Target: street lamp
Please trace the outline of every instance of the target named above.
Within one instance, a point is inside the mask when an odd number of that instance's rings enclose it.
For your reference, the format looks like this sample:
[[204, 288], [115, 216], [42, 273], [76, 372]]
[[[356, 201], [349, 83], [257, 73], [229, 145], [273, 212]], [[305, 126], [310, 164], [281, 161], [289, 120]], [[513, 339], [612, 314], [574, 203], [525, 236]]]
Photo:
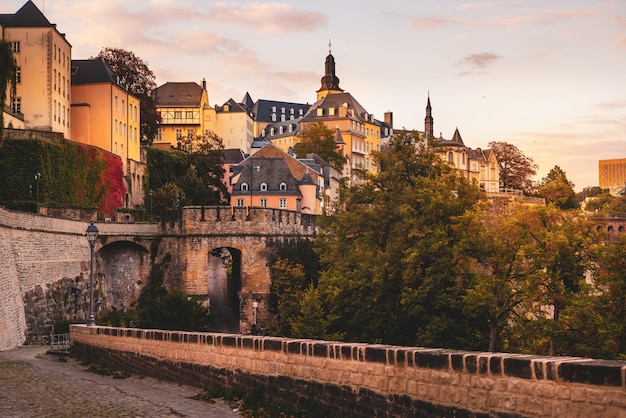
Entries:
[[150, 202], [150, 223], [153, 223], [153, 189], [151, 189], [149, 190]]
[[97, 237], [99, 231], [93, 222], [91, 222], [86, 231], [91, 253], [90, 262], [90, 311], [87, 326], [95, 326], [95, 319], [93, 307], [94, 281], [94, 270], [93, 266], [94, 252], [94, 248]]
[[257, 317], [258, 301], [254, 300], [252, 304], [253, 310], [253, 324], [252, 329], [254, 334], [256, 334], [257, 324]]
[[39, 214], [39, 181], [41, 177], [41, 173], [40, 172], [36, 172], [34, 177], [36, 181], [36, 204], [37, 214]]

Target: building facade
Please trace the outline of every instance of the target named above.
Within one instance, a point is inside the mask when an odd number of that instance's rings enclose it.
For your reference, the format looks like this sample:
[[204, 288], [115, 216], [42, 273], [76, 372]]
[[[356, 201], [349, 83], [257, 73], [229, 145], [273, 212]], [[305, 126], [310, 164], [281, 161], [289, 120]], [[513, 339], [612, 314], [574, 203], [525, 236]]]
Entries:
[[64, 138], [70, 138], [71, 116], [70, 108], [71, 98], [71, 46], [63, 33], [59, 32], [55, 25], [50, 23], [40, 10], [29, 0], [14, 14], [0, 14], [0, 32], [3, 40], [11, 43], [18, 68], [16, 96], [11, 100], [9, 94], [4, 107], [6, 115], [5, 123], [10, 127], [63, 133]]
[[141, 205], [143, 201], [143, 167], [141, 155], [141, 143], [140, 100], [119, 83], [108, 66], [103, 60], [72, 60], [72, 94], [71, 115], [74, 122], [70, 130], [71, 140], [98, 147], [119, 156], [122, 162], [127, 185], [127, 194], [125, 200], [125, 207], [133, 207]]
[[599, 186], [602, 188], [608, 188], [612, 194], [615, 194], [626, 187], [626, 158], [621, 159], [599, 160]]

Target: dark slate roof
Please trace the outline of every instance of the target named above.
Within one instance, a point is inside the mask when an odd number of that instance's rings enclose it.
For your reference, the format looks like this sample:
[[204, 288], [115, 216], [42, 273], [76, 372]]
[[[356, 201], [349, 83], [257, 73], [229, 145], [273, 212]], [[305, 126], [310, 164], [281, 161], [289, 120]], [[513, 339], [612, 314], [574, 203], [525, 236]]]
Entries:
[[108, 83], [119, 84], [116, 77], [113, 73], [108, 65], [102, 59], [94, 59], [90, 60], [71, 60], [71, 81], [72, 85], [96, 83]]
[[247, 110], [247, 111], [251, 111], [253, 106], [254, 106], [254, 102], [248, 92], [246, 92], [242, 100], [241, 104], [245, 106]]
[[[271, 123], [273, 122], [271, 117], [272, 113], [276, 114], [276, 119], [280, 121], [281, 109], [285, 107], [285, 115], [288, 120], [291, 115], [290, 109], [294, 109], [294, 118], [299, 118], [299, 110], [302, 109], [303, 116], [309, 110], [310, 106], [309, 104], [276, 101], [260, 99], [252, 106], [252, 112], [256, 121]], [[276, 111], [272, 112], [272, 107], [275, 107]]]
[[[335, 118], [338, 116], [328, 116], [328, 112], [327, 109], [332, 108], [338, 109], [340, 107], [347, 105], [348, 110], [352, 109], [354, 112], [354, 116], [348, 116], [352, 119], [362, 122], [367, 122], [374, 123], [365, 117], [370, 115], [359, 102], [349, 93], [343, 92], [344, 93], [329, 94], [312, 105], [304, 118], [305, 121], [312, 121], [323, 118]], [[324, 116], [317, 116], [317, 109], [321, 107], [325, 110]]]
[[228, 164], [238, 164], [246, 158], [245, 153], [240, 149], [223, 149], [223, 163]]
[[53, 26], [43, 14], [31, 0], [29, 0], [14, 14], [0, 14], [0, 25], [7, 27], [46, 27]]
[[[301, 198], [301, 193], [298, 187], [297, 181], [293, 176], [287, 162], [282, 158], [276, 158], [257, 157], [253, 158], [249, 158], [242, 163], [243, 168], [237, 182], [233, 185], [232, 196], [243, 196], [250, 195], [251, 191], [255, 196], [270, 195], [295, 195]], [[241, 183], [248, 183], [249, 190], [241, 190]], [[267, 184], [267, 190], [263, 192], [260, 188], [262, 183]], [[285, 183], [287, 190], [280, 190], [280, 183]]]
[[156, 88], [155, 90], [155, 105], [158, 107], [195, 107], [200, 106], [204, 90], [201, 86], [194, 82], [168, 82]]
[[[274, 122], [268, 125], [263, 129], [265, 134], [264, 136], [270, 140], [278, 138], [288, 137], [296, 135], [299, 131], [299, 123], [303, 118], [297, 118], [292, 120], [287, 120], [283, 122]], [[292, 130], [293, 131], [289, 132], [289, 125], [292, 125]], [[280, 133], [280, 129], [281, 125], [283, 128], [283, 134]], [[272, 136], [271, 131], [273, 127], [274, 133]]]
[[241, 104], [234, 101], [234, 99], [230, 98], [224, 105], [220, 106], [217, 107], [217, 112], [226, 112], [224, 109], [227, 104], [229, 108], [227, 112], [237, 112], [244, 113], [248, 112], [244, 105]]

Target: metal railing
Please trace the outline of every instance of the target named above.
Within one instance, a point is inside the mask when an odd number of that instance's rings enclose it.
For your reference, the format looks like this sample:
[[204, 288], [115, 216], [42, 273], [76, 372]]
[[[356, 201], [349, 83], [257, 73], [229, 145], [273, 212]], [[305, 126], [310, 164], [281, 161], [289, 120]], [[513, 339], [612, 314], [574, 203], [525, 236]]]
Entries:
[[55, 352], [69, 352], [70, 346], [70, 333], [66, 334], [50, 334], [50, 350], [48, 351]]

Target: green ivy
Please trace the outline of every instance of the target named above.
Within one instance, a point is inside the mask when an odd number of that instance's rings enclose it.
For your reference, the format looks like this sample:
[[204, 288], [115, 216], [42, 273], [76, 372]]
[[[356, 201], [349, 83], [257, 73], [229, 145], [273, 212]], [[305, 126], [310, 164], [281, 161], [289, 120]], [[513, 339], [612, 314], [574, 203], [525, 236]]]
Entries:
[[122, 206], [125, 189], [122, 166], [120, 158], [97, 148], [72, 142], [60, 144], [36, 140], [14, 140], [6, 139], [0, 152], [0, 204], [10, 207], [24, 206], [24, 202], [35, 202], [37, 198], [37, 181], [34, 174], [41, 173], [38, 184], [40, 206], [98, 208], [100, 217], [112, 216], [115, 209]]

